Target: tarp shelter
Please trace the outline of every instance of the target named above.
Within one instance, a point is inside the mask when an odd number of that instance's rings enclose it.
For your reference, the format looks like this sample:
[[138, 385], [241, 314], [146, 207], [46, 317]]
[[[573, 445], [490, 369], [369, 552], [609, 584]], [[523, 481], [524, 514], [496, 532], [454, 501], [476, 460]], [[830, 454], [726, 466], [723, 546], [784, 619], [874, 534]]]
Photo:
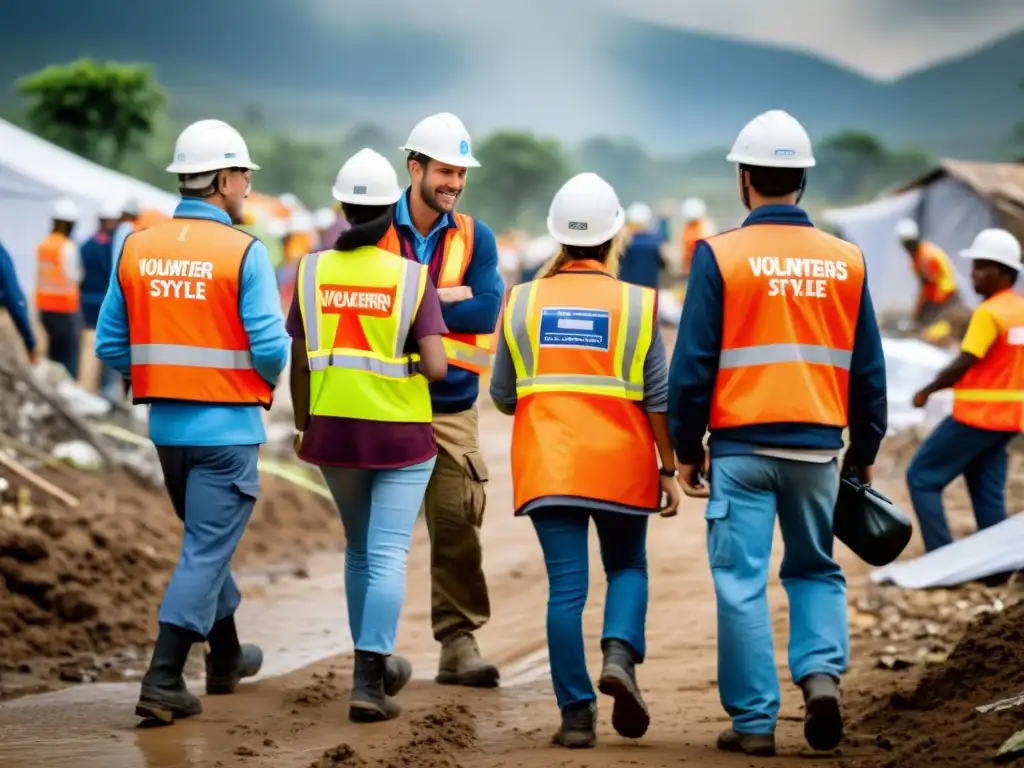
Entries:
[[50, 214], [54, 200], [65, 195], [78, 204], [80, 219], [72, 236], [77, 240], [82, 240], [96, 230], [98, 209], [108, 200], [119, 204], [133, 198], [143, 208], [171, 216], [178, 201], [177, 196], [82, 158], [9, 123], [0, 118], [0, 240], [12, 255], [23, 287], [29, 297], [33, 296], [36, 278], [36, 247], [50, 229]]
[[895, 225], [901, 218], [913, 218], [918, 222], [923, 238], [937, 244], [949, 254], [958, 271], [958, 286], [961, 297], [970, 307], [978, 303], [969, 281], [970, 263], [957, 257], [961, 249], [968, 247], [978, 231], [991, 227], [1006, 227], [1024, 243], [1024, 163], [984, 163], [945, 159], [935, 169], [878, 200], [864, 205], [825, 211], [825, 219], [839, 230], [839, 235], [862, 248], [867, 261], [869, 281], [876, 309], [880, 311], [910, 310], [916, 298], [917, 288], [909, 257], [895, 235]]

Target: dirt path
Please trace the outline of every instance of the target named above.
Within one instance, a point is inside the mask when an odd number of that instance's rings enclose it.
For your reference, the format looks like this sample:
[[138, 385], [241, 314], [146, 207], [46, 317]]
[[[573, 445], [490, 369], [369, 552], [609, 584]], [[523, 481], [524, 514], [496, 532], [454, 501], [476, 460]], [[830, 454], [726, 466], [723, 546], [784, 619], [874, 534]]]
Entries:
[[[547, 674], [544, 622], [547, 587], [539, 548], [529, 522], [512, 518], [508, 455], [511, 421], [488, 409], [482, 413], [481, 432], [492, 475], [484, 539], [494, 618], [478, 635], [484, 652], [503, 667], [503, 687], [493, 691], [454, 690], [431, 683], [438, 655], [429, 624], [429, 553], [424, 529], [418, 530], [409, 564], [408, 597], [399, 637], [399, 649], [414, 661], [417, 677], [400, 699], [407, 711], [397, 722], [355, 727], [346, 720], [350, 658], [344, 654], [281, 677], [260, 680], [233, 697], [205, 700], [205, 716], [162, 730], [136, 730], [132, 710], [136, 688], [129, 686], [85, 686], [49, 698], [25, 698], [0, 707], [0, 764], [12, 768], [42, 765], [88, 767], [255, 766], [278, 767], [385, 765], [414, 766], [586, 766], [690, 764], [696, 766], [809, 766], [835, 764], [835, 757], [804, 755], [799, 694], [788, 682], [784, 642], [777, 642], [776, 656], [784, 691], [778, 758], [767, 762], [715, 752], [715, 735], [729, 723], [720, 706], [715, 685], [715, 602], [705, 554], [702, 504], [689, 502], [676, 519], [653, 519], [649, 541], [651, 584], [647, 661], [638, 671], [654, 719], [648, 736], [638, 743], [622, 740], [610, 729], [610, 706], [600, 701], [598, 749], [572, 753], [548, 743], [559, 718]], [[293, 632], [314, 618], [335, 628], [321, 630], [341, 643], [347, 634], [340, 577], [307, 598], [308, 617], [296, 616], [290, 628]], [[597, 669], [604, 582], [593, 540], [591, 597], [585, 617], [592, 671]], [[776, 577], [769, 590], [779, 638], [785, 630], [785, 602]], [[261, 619], [248, 612], [240, 618], [243, 632]], [[302, 599], [302, 586], [291, 586], [295, 596]], [[266, 647], [270, 659], [280, 649]]]

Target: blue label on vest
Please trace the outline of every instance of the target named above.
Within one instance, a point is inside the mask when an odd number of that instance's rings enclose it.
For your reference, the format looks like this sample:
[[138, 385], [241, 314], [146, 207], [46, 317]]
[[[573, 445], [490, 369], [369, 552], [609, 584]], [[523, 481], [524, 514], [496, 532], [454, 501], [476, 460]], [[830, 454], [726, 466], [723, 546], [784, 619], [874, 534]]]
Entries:
[[609, 351], [610, 312], [604, 310], [561, 307], [543, 309], [541, 314], [539, 346], [598, 350]]

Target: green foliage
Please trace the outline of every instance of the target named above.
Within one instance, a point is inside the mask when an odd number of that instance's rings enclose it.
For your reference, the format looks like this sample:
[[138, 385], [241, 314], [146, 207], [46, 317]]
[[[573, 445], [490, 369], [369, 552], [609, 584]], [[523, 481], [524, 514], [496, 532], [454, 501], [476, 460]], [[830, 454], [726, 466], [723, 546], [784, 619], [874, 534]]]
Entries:
[[80, 155], [104, 164], [119, 167], [129, 153], [140, 149], [167, 101], [148, 66], [134, 64], [98, 63], [90, 59], [81, 59], [66, 65], [53, 65], [19, 80], [16, 90], [31, 101], [26, 113], [27, 123], [40, 135]]

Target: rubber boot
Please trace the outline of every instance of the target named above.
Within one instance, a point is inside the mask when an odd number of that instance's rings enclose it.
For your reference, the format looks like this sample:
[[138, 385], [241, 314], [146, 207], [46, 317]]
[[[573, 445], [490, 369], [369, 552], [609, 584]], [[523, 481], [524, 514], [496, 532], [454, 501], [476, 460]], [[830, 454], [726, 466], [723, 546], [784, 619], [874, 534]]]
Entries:
[[135, 709], [137, 716], [169, 725], [177, 718], [185, 718], [203, 713], [201, 701], [186, 689], [183, 672], [192, 644], [203, 641], [201, 636], [189, 630], [168, 623], [160, 623], [158, 637], [149, 667], [142, 680], [140, 697]]
[[388, 657], [381, 654], [356, 650], [353, 677], [353, 686], [350, 699], [349, 718], [351, 722], [375, 722], [396, 718], [401, 712], [401, 706], [384, 692], [384, 684]]
[[256, 675], [262, 666], [263, 654], [259, 646], [252, 644], [240, 645], [233, 615], [215, 622], [207, 638], [210, 650], [205, 656], [206, 678], [206, 692], [210, 695], [232, 694], [236, 691], [241, 679]]
[[443, 639], [439, 665], [439, 670], [435, 679], [439, 684], [458, 685], [473, 687], [494, 687], [499, 684], [500, 672], [494, 664], [482, 658], [477, 642], [472, 634], [462, 631]]
[[774, 756], [776, 752], [775, 739], [774, 734], [748, 734], [740, 733], [730, 728], [719, 734], [716, 745], [719, 750], [729, 752], [741, 753], [745, 755], [767, 757]]
[[594, 748], [596, 741], [596, 721], [597, 709], [596, 702], [589, 701], [569, 705], [561, 709], [561, 725], [553, 738], [553, 743], [572, 749]]
[[392, 654], [386, 658], [386, 662], [384, 678], [384, 691], [387, 696], [395, 696], [404, 688], [411, 678], [413, 670], [411, 663], [404, 657]]
[[841, 707], [841, 696], [838, 682], [830, 676], [816, 673], [805, 678], [799, 684], [803, 692], [805, 704], [805, 716], [804, 733], [806, 741], [812, 749], [819, 751], [830, 751], [838, 747], [843, 737], [844, 728]]
[[637, 655], [628, 643], [616, 639], [606, 639], [601, 642], [604, 656], [602, 669], [598, 684], [598, 691], [615, 699], [612, 714], [612, 724], [617, 733], [624, 737], [634, 739], [640, 738], [647, 732], [650, 722], [650, 717], [636, 680], [635, 667]]

